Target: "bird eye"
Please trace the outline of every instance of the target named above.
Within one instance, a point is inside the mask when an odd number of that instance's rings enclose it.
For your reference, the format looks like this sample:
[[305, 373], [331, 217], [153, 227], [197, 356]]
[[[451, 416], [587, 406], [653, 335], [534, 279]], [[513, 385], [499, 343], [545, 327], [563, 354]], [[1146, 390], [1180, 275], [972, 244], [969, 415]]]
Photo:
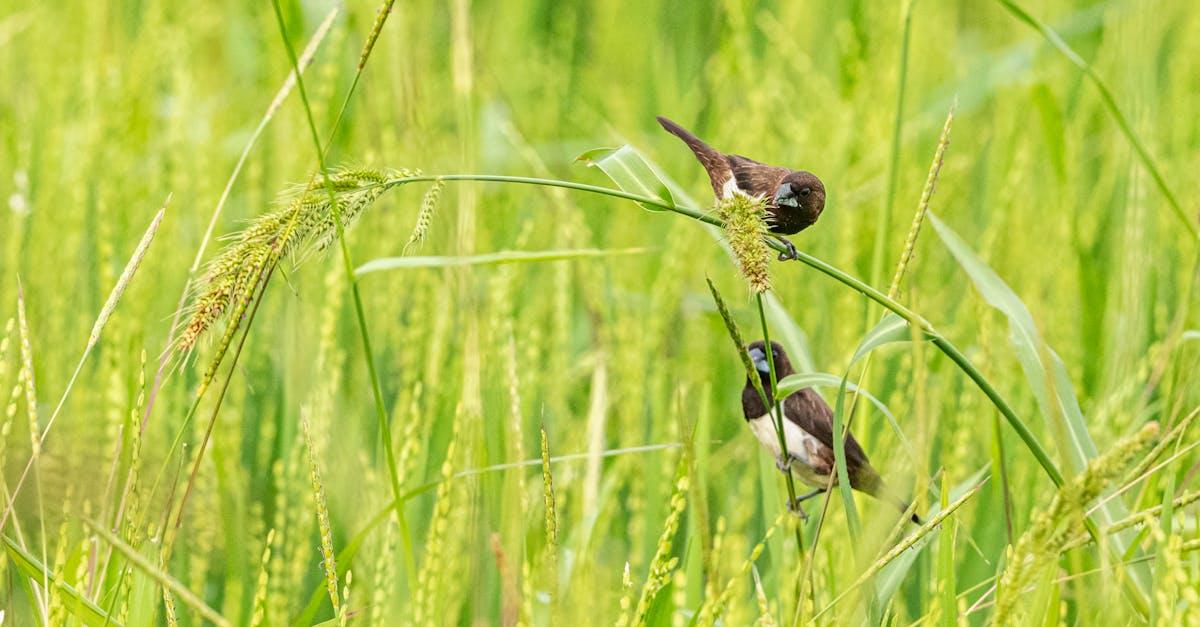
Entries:
[[803, 187], [800, 191], [800, 195], [803, 196], [808, 196], [811, 192], [811, 188], [806, 186], [807, 187]]

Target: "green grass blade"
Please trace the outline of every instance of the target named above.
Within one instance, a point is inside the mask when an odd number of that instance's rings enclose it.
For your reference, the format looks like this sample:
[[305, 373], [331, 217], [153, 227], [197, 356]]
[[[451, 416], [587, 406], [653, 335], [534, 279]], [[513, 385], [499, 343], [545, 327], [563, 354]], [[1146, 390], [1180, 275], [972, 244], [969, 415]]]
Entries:
[[[628, 145], [624, 145], [617, 148], [599, 148], [587, 151], [576, 159], [591, 167], [599, 168], [623, 189], [657, 199], [669, 206], [674, 206], [675, 202], [667, 186], [653, 171], [636, 149]], [[663, 207], [646, 203], [638, 203], [645, 209], [652, 211], [662, 211]]]
[[371, 260], [358, 267], [355, 271], [355, 275], [360, 277], [370, 273], [393, 270], [471, 266], [492, 266], [516, 263], [545, 262], [587, 258], [597, 258], [641, 254], [648, 252], [651, 248], [638, 247], [612, 250], [594, 249], [566, 249], [535, 251], [502, 251], [494, 253], [464, 256], [383, 257]]
[[86, 625], [109, 625], [120, 627], [119, 623], [91, 601], [79, 593], [73, 586], [57, 579], [52, 572], [47, 571], [39, 561], [20, 547], [17, 543], [8, 536], [4, 536], [7, 552], [10, 560], [24, 576], [39, 582], [47, 579], [64, 595], [71, 601], [64, 606]]

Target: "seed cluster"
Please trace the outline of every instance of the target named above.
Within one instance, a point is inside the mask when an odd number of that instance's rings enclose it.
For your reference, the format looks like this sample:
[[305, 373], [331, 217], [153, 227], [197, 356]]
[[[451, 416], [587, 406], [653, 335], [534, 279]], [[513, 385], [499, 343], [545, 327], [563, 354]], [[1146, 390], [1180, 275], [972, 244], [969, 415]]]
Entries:
[[[330, 192], [317, 176], [311, 184], [291, 187], [279, 196], [276, 209], [253, 220], [246, 229], [228, 238], [231, 242], [208, 265], [189, 313], [188, 319], [178, 336], [175, 349], [184, 352], [190, 350], [209, 329], [233, 308], [252, 301], [266, 269], [284, 256], [324, 250], [337, 238], [337, 224]], [[328, 182], [343, 226], [349, 226], [386, 190], [388, 181], [397, 177], [408, 176], [411, 172], [344, 168], [330, 172]]]
[[764, 220], [766, 213], [766, 201], [764, 197], [750, 196], [735, 190], [732, 194], [718, 201], [717, 212], [724, 222], [729, 244], [737, 260], [741, 272], [755, 293], [762, 293], [771, 289], [769, 273], [770, 251], [766, 243], [767, 226]]

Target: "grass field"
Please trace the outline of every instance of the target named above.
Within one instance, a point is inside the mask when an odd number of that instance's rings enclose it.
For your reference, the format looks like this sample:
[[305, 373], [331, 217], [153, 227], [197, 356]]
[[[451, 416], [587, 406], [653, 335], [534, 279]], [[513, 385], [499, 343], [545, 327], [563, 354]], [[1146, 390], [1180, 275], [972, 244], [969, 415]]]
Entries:
[[[1193, 418], [1200, 409], [1197, 212], [1200, 198], [1200, 14], [1189, 0], [1087, 2], [636, 1], [466, 0], [406, 3], [294, 1], [188, 3], [105, 0], [0, 5], [0, 344], [1, 604], [4, 624], [744, 625], [749, 624], [1183, 624], [1200, 622], [1200, 490]], [[899, 495], [910, 495], [926, 525], [909, 524], [891, 505], [838, 488], [806, 503], [807, 521], [787, 514], [788, 484], [742, 420], [744, 369], [713, 295], [720, 294], [745, 343], [768, 334], [786, 346], [805, 386], [815, 384]], [[788, 263], [720, 223], [704, 173], [683, 144], [657, 127], [655, 115], [669, 115], [719, 148], [819, 174], [829, 195], [819, 223], [791, 239], [804, 255]], [[753, 292], [726, 244], [732, 238], [741, 257], [770, 254], [768, 292]]]

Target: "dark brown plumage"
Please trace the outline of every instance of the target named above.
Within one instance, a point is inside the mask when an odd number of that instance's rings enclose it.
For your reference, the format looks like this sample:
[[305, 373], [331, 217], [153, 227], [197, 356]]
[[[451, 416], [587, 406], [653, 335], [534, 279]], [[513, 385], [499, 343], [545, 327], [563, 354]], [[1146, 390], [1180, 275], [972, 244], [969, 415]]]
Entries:
[[[825, 189], [820, 179], [810, 172], [793, 170], [782, 167], [767, 165], [740, 155], [722, 153], [713, 148], [679, 125], [664, 117], [658, 115], [657, 120], [667, 131], [678, 137], [690, 148], [707, 172], [715, 195], [720, 199], [732, 193], [732, 186], [751, 196], [764, 196], [767, 201], [767, 221], [770, 232], [777, 234], [795, 234], [814, 224], [824, 209]], [[786, 258], [794, 256], [794, 249]]]
[[[834, 474], [833, 486], [837, 485], [833, 444], [832, 410], [820, 395], [810, 388], [805, 388], [783, 399], [782, 403], [790, 462], [786, 466], [802, 481], [816, 489], [807, 495], [796, 498], [798, 502], [821, 493], [829, 483], [830, 473]], [[907, 511], [908, 503], [891, 493], [852, 434], [848, 433], [844, 443], [847, 469], [852, 488], [893, 504], [902, 511]], [[752, 382], [748, 378], [741, 394], [745, 419], [761, 443], [776, 456], [780, 467], [784, 468], [774, 421]], [[763, 342], [757, 341], [747, 347], [769, 400], [774, 403], [774, 391], [770, 383], [770, 374]], [[777, 381], [795, 372], [781, 344], [772, 341], [772, 353]], [[912, 521], [920, 525], [921, 519], [913, 513]]]

